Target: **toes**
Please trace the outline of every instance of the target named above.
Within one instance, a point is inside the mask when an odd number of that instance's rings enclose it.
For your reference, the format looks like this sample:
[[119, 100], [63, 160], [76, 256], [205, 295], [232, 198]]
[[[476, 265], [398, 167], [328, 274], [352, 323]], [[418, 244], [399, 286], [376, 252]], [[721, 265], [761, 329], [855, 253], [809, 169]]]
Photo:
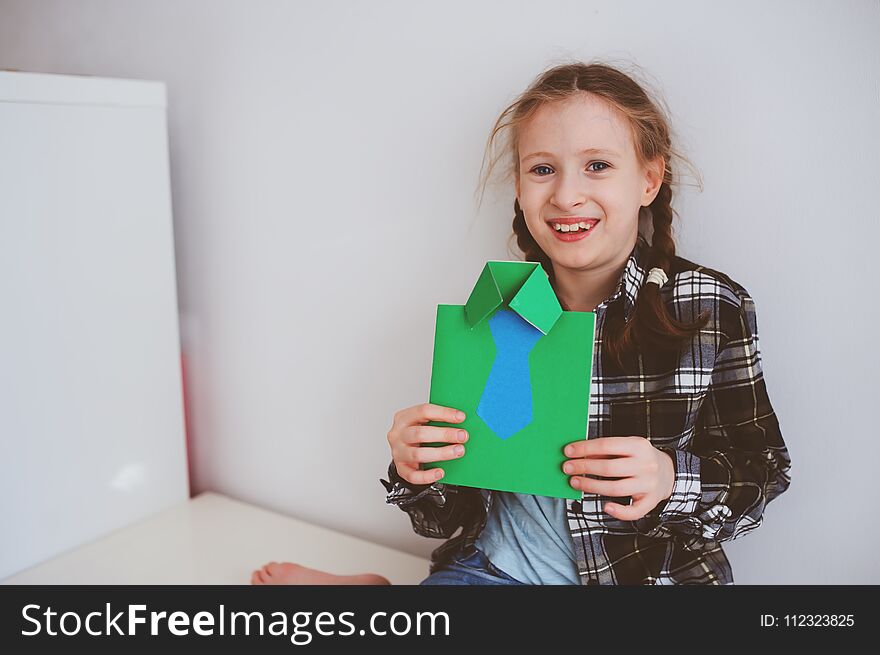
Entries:
[[255, 585], [264, 585], [273, 584], [273, 579], [264, 569], [254, 570], [251, 577], [251, 583]]
[[273, 561], [261, 567], [264, 574], [268, 576], [276, 576], [284, 573], [292, 567], [296, 567], [297, 565], [287, 562], [281, 563]]

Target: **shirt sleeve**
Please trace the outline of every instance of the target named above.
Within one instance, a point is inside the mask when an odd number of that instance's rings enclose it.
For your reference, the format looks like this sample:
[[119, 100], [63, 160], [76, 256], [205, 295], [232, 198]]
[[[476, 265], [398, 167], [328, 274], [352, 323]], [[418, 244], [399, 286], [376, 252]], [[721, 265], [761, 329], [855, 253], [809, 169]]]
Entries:
[[396, 505], [410, 516], [413, 529], [419, 535], [435, 538], [450, 538], [459, 527], [467, 525], [471, 521], [476, 520], [480, 511], [484, 511], [482, 498], [478, 489], [436, 482], [429, 485], [415, 485], [403, 479], [398, 473], [392, 459], [388, 469], [388, 480], [380, 479], [387, 492], [386, 504]]
[[661, 447], [673, 460], [675, 471], [675, 481], [671, 496], [633, 524], [638, 532], [652, 537], [678, 536], [697, 546], [708, 541], [720, 542], [734, 539], [758, 527], [762, 523], [765, 506], [789, 487], [791, 459], [766, 390], [763, 374], [754, 301], [743, 291], [737, 317], [728, 321], [716, 359], [710, 383], [697, 420], [693, 437], [684, 449]]

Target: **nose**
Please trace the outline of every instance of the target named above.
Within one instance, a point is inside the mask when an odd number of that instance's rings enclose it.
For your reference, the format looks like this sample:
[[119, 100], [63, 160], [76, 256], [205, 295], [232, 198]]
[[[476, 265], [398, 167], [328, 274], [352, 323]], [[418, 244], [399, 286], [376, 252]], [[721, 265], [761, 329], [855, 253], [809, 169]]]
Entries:
[[562, 211], [567, 212], [582, 205], [585, 201], [586, 195], [585, 182], [575, 172], [560, 177], [555, 188], [551, 198], [551, 202]]

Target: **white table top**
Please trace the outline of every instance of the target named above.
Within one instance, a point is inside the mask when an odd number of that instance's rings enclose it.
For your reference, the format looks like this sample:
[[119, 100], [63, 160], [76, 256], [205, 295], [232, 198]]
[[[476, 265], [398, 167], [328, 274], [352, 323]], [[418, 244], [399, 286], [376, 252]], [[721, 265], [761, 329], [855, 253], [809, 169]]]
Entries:
[[249, 584], [252, 571], [271, 561], [290, 561], [336, 574], [379, 573], [393, 584], [417, 584], [428, 575], [429, 560], [317, 526], [214, 493], [206, 492], [166, 511], [5, 579], [1, 584]]

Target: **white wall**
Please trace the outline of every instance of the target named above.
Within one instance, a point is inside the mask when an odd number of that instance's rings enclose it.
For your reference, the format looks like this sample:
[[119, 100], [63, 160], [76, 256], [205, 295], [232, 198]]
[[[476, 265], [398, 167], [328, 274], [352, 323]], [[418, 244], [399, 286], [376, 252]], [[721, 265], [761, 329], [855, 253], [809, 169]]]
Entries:
[[[879, 234], [874, 209], [880, 154], [877, 146], [880, 9], [876, 2], [744, 2], [733, 7], [695, 2], [449, 2], [431, 5], [403, 2], [0, 1], [0, 67], [167, 81], [179, 292], [193, 443], [195, 489], [218, 491], [317, 523], [424, 555], [440, 543], [414, 535], [403, 512], [386, 506], [381, 484], [389, 457], [385, 436], [395, 410], [427, 399], [436, 303], [463, 302], [485, 259], [506, 258], [513, 190], [500, 190], [476, 213], [473, 195], [489, 128], [500, 110], [544, 68], [568, 58], [602, 58], [640, 65], [662, 88], [683, 147], [703, 175], [704, 192], [686, 189], [679, 198], [681, 255], [727, 272], [750, 290], [756, 299], [767, 384], [793, 459], [792, 487], [769, 507], [761, 529], [726, 545], [738, 583], [880, 583], [873, 554], [880, 532], [874, 501], [874, 464], [880, 455], [872, 408], [877, 352], [868, 338], [878, 319], [870, 254]], [[331, 231], [322, 222], [334, 215], [348, 227]]]

